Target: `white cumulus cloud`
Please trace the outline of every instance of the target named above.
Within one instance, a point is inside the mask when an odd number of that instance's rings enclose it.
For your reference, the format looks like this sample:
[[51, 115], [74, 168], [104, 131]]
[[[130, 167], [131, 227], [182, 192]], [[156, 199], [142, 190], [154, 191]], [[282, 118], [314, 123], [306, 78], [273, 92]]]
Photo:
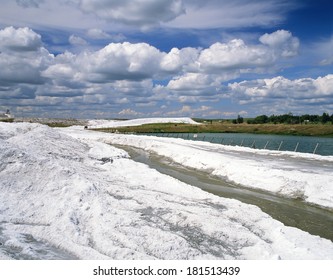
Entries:
[[246, 45], [244, 41], [240, 39], [234, 39], [227, 43], [216, 43], [209, 47], [209, 48], [202, 51], [198, 60], [201, 68], [211, 72], [220, 71], [224, 69], [237, 69], [270, 66], [275, 60], [274, 53], [268, 49], [260, 45], [252, 46]]
[[273, 109], [279, 112], [285, 112], [294, 110], [303, 106], [307, 107], [314, 106], [324, 106], [333, 103], [333, 75], [329, 73], [329, 75], [315, 79], [311, 78], [306, 78], [291, 80], [281, 76], [276, 77], [269, 79], [259, 79], [251, 81], [245, 81], [237, 83], [232, 83], [228, 85], [229, 96], [231, 96], [241, 104], [252, 104], [255, 106], [262, 106], [265, 104], [270, 107], [267, 108], [268, 112]]
[[273, 48], [277, 51], [281, 52], [282, 56], [287, 57], [289, 57], [297, 55], [300, 44], [299, 39], [295, 37], [292, 36], [291, 32], [284, 30], [279, 30], [273, 33], [269, 34], [267, 34], [267, 33], [261, 36], [259, 40], [264, 44], [265, 44]]
[[0, 85], [12, 85], [16, 86], [21, 83], [30, 84], [39, 84], [43, 83], [43, 79], [40, 72], [47, 68], [53, 60], [53, 56], [42, 46], [41, 36], [28, 28], [20, 28], [16, 29], [12, 27], [8, 27], [0, 31]]
[[299, 40], [288, 31], [280, 30], [273, 33], [261, 36], [259, 40], [263, 44], [249, 45], [240, 39], [234, 39], [226, 43], [216, 43], [210, 46], [209, 48], [202, 51], [198, 60], [200, 66], [204, 71], [217, 72], [227, 69], [242, 69], [272, 66], [279, 58], [288, 57], [296, 55], [299, 47]]
[[183, 101], [186, 100], [190, 100], [188, 97], [184, 99], [184, 96], [205, 96], [216, 95], [219, 91], [221, 87], [221, 76], [203, 74], [201, 73], [187, 73], [182, 76], [176, 77], [168, 82], [168, 86], [167, 84], [166, 89], [172, 92], [177, 93], [181, 96]]
[[5, 51], [5, 50], [20, 51], [35, 51], [39, 49], [42, 45], [41, 36], [33, 31], [29, 28], [25, 27], [16, 29], [12, 27], [7, 27], [1, 30], [0, 31], [0, 50]]
[[170, 72], [177, 73], [183, 70], [186, 71], [197, 71], [197, 66], [198, 68], [197, 62], [200, 51], [199, 49], [191, 48], [186, 48], [180, 49], [176, 48], [172, 48], [169, 53], [163, 56], [162, 60], [161, 61], [161, 69], [167, 72]]
[[[112, 43], [97, 52], [89, 54], [82, 54], [78, 57], [77, 62], [87, 74], [86, 78], [92, 81], [99, 82], [122, 80], [140, 80], [154, 77], [155, 73], [159, 71], [159, 65], [162, 54], [159, 50], [145, 43], [141, 43], [133, 44], [127, 42], [123, 43]], [[93, 76], [89, 77], [91, 73]]]

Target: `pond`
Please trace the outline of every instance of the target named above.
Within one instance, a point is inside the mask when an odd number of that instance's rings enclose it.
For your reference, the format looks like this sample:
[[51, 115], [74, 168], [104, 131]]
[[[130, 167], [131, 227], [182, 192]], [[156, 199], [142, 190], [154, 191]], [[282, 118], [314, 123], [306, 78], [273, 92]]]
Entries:
[[300, 136], [278, 135], [255, 134], [239, 133], [163, 133], [145, 134], [147, 135], [153, 135], [161, 137], [168, 137], [179, 138], [197, 141], [204, 141], [226, 145], [250, 147], [249, 148], [287, 151], [292, 151], [304, 153], [312, 153], [326, 156], [333, 155], [333, 138], [325, 137]]

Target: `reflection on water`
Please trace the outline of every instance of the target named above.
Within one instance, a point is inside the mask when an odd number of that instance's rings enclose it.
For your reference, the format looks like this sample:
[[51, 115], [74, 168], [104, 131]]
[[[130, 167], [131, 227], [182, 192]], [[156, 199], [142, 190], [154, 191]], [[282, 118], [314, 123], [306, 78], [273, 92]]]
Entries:
[[284, 225], [295, 227], [308, 232], [313, 235], [318, 235], [333, 241], [333, 211], [310, 205], [302, 201], [287, 198], [275, 195], [271, 193], [259, 190], [249, 189], [226, 182], [218, 178], [212, 177], [203, 171], [193, 170], [174, 163], [165, 158], [156, 155], [150, 154], [143, 150], [131, 147], [118, 145], [116, 146], [127, 151], [130, 155], [132, 159], [138, 162], [144, 163], [164, 174], [169, 175], [186, 183], [200, 188], [206, 191], [222, 197], [236, 199], [245, 203], [255, 205], [259, 207], [266, 213], [275, 219], [281, 221]]

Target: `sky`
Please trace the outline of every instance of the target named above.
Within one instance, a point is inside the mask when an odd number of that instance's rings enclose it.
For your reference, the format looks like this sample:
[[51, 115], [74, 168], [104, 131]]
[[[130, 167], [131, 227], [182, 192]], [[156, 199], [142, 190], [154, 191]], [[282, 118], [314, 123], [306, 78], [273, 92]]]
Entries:
[[9, 109], [15, 116], [69, 118], [115, 118], [178, 117], [229, 118], [291, 113], [295, 115], [333, 113], [333, 2], [329, 0], [167, 0], [1, 0], [0, 17], [0, 112]]

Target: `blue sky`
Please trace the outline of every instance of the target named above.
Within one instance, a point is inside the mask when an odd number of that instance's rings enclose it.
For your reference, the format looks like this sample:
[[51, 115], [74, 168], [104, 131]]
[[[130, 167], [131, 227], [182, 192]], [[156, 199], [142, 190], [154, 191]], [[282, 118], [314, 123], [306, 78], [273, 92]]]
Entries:
[[312, 114], [333, 113], [333, 3], [329, 0], [233, 0], [45, 0], [1, 0], [0, 16], [0, 111], [10, 110], [17, 116], [98, 118], [178, 117], [233, 118], [239, 114], [245, 117], [251, 117], [262, 114]]

